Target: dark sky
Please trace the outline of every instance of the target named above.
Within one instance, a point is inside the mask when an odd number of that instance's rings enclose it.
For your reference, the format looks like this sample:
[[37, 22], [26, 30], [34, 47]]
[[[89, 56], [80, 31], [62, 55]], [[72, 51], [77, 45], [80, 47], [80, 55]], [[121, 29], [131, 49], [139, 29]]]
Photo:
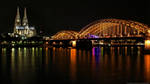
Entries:
[[105, 18], [112, 18], [125, 19], [134, 20], [150, 25], [150, 2], [142, 0], [141, 1], [127, 0], [89, 0], [91, 1], [85, 0], [79, 0], [81, 1], [75, 0], [53, 0], [55, 1], [49, 0], [4, 0], [0, 2], [0, 33], [5, 32], [12, 32], [14, 24], [14, 20], [16, 15], [16, 10], [17, 6], [21, 6], [21, 13], [23, 13], [23, 7], [27, 7], [27, 12], [30, 25], [35, 26], [36, 26], [36, 29], [45, 31], [45, 33], [50, 35], [54, 34], [58, 31], [63, 30], [76, 30], [78, 31], [85, 26], [93, 21]]

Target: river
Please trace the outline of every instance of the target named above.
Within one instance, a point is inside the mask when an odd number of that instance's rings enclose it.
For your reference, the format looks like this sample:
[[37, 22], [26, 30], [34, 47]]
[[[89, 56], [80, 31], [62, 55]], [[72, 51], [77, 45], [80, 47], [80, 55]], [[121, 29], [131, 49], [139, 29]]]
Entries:
[[54, 48], [56, 47], [51, 48], [45, 47], [46, 48], [40, 47], [25, 47], [21, 48], [0, 48], [0, 84], [53, 84], [57, 83], [62, 84], [62, 83], [69, 84], [117, 84], [141, 83], [150, 83], [150, 54], [145, 54], [144, 48], [142, 47], [95, 47], [91, 49], [85, 50], [86, 49], [64, 48]]

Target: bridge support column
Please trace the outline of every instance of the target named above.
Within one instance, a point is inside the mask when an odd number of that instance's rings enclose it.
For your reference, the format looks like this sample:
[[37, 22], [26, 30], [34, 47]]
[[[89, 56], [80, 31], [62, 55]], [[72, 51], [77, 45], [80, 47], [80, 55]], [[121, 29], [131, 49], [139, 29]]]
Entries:
[[128, 29], [127, 33], [127, 37], [130, 37], [131, 30], [132, 29], [127, 27], [127, 31]]
[[76, 43], [76, 48], [78, 48], [91, 49], [92, 47], [92, 41], [87, 39], [83, 40], [77, 40]]
[[116, 28], [116, 35], [119, 36], [120, 34], [120, 25], [117, 25]]
[[122, 33], [124, 32], [122, 32], [123, 28], [121, 23], [120, 28], [120, 37], [124, 36], [123, 35]]
[[125, 24], [124, 27], [124, 35], [127, 36], [127, 28]]
[[140, 35], [140, 31], [137, 30], [137, 35]]
[[146, 34], [145, 43], [145, 50], [146, 50], [150, 51], [150, 30], [147, 30]]
[[116, 37], [116, 27], [117, 26], [113, 25], [113, 37]]

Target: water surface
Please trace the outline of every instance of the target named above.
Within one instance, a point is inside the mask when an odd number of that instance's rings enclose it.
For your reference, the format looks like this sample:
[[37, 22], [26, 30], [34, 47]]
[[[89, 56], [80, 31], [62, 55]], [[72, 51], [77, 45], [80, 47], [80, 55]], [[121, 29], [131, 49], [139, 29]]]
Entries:
[[88, 50], [71, 48], [51, 48], [33, 47], [29, 48], [25, 47], [23, 48], [0, 48], [0, 84], [7, 84], [5, 83], [14, 84], [47, 84], [52, 84], [57, 83], [61, 84], [64, 83], [77, 84], [81, 83], [88, 84], [123, 84], [139, 82], [150, 83], [150, 55], [148, 54], [144, 54], [144, 48], [142, 47], [95, 47], [91, 49]]

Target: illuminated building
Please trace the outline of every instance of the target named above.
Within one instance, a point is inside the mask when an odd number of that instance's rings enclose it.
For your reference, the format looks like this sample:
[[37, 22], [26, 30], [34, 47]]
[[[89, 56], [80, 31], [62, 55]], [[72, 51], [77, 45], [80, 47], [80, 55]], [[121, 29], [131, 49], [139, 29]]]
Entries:
[[26, 11], [26, 7], [24, 10], [24, 15], [22, 21], [21, 20], [20, 15], [19, 8], [17, 8], [17, 14], [15, 19], [14, 30], [14, 32], [13, 30], [14, 35], [18, 35], [22, 37], [32, 37], [36, 35], [36, 29], [34, 27], [30, 27], [28, 23], [27, 12]]

